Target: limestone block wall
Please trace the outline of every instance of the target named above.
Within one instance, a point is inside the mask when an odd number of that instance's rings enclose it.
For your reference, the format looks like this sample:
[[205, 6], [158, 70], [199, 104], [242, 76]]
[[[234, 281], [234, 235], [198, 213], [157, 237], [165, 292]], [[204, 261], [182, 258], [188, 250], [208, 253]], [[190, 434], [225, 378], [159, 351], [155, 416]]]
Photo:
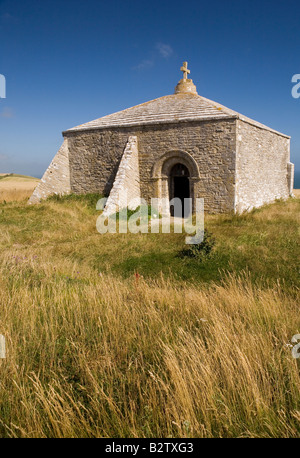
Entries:
[[116, 129], [106, 129], [104, 130], [97, 130], [67, 133], [64, 134], [68, 141], [70, 153], [70, 183], [72, 192], [77, 193], [99, 193], [105, 196], [108, 196], [114, 182], [124, 149], [129, 136], [134, 134], [127, 131], [119, 131]]
[[[207, 212], [226, 212], [234, 209], [235, 179], [235, 171], [236, 123], [234, 118], [226, 120], [212, 120], [182, 123], [178, 125], [163, 125], [155, 126], [155, 129], [145, 128], [138, 131], [140, 164], [141, 194], [146, 200], [153, 196], [158, 196], [157, 181], [151, 179], [153, 165], [167, 152], [186, 152], [194, 159], [198, 166], [199, 172], [199, 180], [193, 180], [193, 198], [204, 198], [204, 207]], [[163, 194], [162, 197], [169, 197]]]
[[[166, 195], [161, 195], [158, 178], [153, 176], [153, 168], [167, 152], [176, 156], [187, 154], [198, 165], [197, 177], [192, 177], [193, 198], [204, 197], [204, 207], [207, 212], [243, 211], [273, 201], [277, 198], [287, 198], [292, 191], [293, 185], [293, 166], [290, 162], [289, 146], [290, 142], [289, 137], [250, 124], [235, 118], [228, 118], [130, 127], [113, 127], [100, 129], [65, 132], [63, 144], [51, 163], [29, 201], [35, 203], [53, 193], [63, 194], [68, 192], [81, 193], [96, 192], [108, 196], [115, 181], [115, 188], [112, 196], [116, 196], [118, 186], [131, 190], [134, 197], [140, 195], [149, 202], [152, 197], [168, 197], [168, 186], [164, 187]], [[130, 164], [128, 177], [125, 168]]]
[[135, 201], [137, 205], [140, 199], [140, 186], [139, 163], [138, 153], [137, 136], [129, 136], [119, 167], [116, 177], [104, 210], [104, 215], [108, 216], [114, 213], [120, 209], [129, 206], [130, 208], [130, 202]]
[[241, 120], [237, 120], [237, 142], [236, 181], [236, 201], [235, 203], [236, 211], [240, 212], [250, 210], [254, 207], [258, 207], [266, 203], [272, 202], [277, 198], [287, 198], [290, 193], [289, 187], [288, 166], [290, 158], [290, 138], [280, 134], [251, 125]]
[[40, 182], [34, 191], [28, 202], [30, 204], [37, 203], [41, 200], [46, 198], [52, 194], [58, 194], [62, 195], [71, 192], [70, 179], [69, 156], [68, 144], [68, 140], [65, 139], [61, 147], [57, 153], [46, 171], [43, 176]]
[[155, 163], [166, 153], [172, 151], [184, 151], [191, 155], [198, 165], [199, 169], [199, 179], [193, 183], [194, 191], [194, 197], [203, 197], [205, 210], [211, 212], [226, 212], [234, 209], [235, 185], [236, 119], [221, 119], [217, 120], [196, 121], [168, 124], [147, 125], [134, 127], [114, 128], [72, 132], [65, 132], [69, 147], [70, 179], [71, 191], [76, 193], [97, 192], [108, 196], [113, 185], [127, 140], [130, 135], [138, 137], [140, 184], [141, 196], [150, 202], [151, 197], [158, 197], [156, 184], [152, 177], [152, 169]]

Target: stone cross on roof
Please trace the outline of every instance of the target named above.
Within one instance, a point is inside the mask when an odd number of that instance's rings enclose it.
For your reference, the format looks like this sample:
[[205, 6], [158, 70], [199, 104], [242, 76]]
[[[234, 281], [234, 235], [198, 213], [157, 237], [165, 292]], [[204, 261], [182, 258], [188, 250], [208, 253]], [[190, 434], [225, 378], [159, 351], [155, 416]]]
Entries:
[[179, 69], [183, 72], [183, 80], [186, 80], [189, 73], [190, 73], [190, 69], [189, 71], [187, 67], [188, 66], [188, 62], [183, 62], [183, 66]]

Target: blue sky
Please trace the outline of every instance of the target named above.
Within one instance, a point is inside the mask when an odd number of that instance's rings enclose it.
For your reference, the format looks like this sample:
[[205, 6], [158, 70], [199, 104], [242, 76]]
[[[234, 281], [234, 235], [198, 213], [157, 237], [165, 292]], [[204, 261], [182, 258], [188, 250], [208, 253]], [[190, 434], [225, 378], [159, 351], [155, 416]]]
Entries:
[[62, 131], [74, 126], [155, 98], [172, 93], [181, 75], [179, 68], [186, 59], [199, 94], [216, 101], [291, 136], [291, 159], [300, 170], [300, 100], [291, 96], [292, 76], [300, 72], [300, 1], [237, 0], [215, 1], [139, 0], [97, 0], [51, 0], [0, 0], [0, 74], [5, 75], [7, 88], [5, 99], [0, 99], [0, 172], [13, 172], [41, 176], [62, 143]]

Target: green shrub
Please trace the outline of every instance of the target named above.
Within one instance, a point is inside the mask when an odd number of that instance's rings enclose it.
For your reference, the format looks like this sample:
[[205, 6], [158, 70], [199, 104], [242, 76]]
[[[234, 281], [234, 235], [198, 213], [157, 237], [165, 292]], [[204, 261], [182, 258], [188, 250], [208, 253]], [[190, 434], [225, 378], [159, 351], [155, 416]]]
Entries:
[[209, 258], [213, 249], [215, 245], [215, 239], [210, 232], [206, 231], [205, 230], [204, 237], [204, 238], [202, 242], [198, 244], [192, 244], [187, 247], [180, 252], [180, 257], [184, 257], [195, 258], [202, 260]]

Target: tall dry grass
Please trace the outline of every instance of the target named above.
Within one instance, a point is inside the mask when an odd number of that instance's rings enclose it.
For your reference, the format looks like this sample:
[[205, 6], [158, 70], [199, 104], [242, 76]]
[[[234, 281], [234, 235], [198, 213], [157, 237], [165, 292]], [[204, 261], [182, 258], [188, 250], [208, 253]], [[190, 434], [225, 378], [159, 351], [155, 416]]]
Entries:
[[27, 200], [31, 195], [33, 191], [33, 189], [27, 190], [29, 189], [23, 189], [1, 190], [0, 188], [0, 203], [5, 202], [23, 202]]
[[1, 333], [6, 336], [7, 358], [1, 361], [0, 408], [0, 436], [21, 437], [280, 437], [298, 437], [300, 429], [299, 367], [288, 346], [292, 336], [300, 331], [299, 301], [284, 294], [280, 286], [262, 290], [254, 285], [249, 275], [227, 277], [222, 285], [212, 285], [207, 288], [194, 287], [167, 280], [146, 281], [138, 275], [123, 281], [112, 275], [104, 275], [65, 259], [58, 264], [36, 257], [33, 251], [30, 257], [4, 256], [1, 261], [0, 293]]
[[31, 195], [33, 191], [39, 182], [39, 180], [31, 178], [23, 177], [15, 177], [6, 177], [0, 180], [0, 203], [5, 202], [23, 202], [27, 200]]
[[[297, 245], [299, 201], [280, 202], [240, 218], [230, 215], [206, 217], [207, 224], [218, 240], [213, 258], [201, 264], [194, 260], [184, 261], [176, 256], [183, 245], [183, 237], [163, 235], [140, 236], [119, 234], [100, 237], [95, 228], [95, 205], [71, 196], [69, 200], [49, 201], [39, 206], [27, 206], [25, 202], [2, 204], [0, 210], [0, 333], [6, 337], [7, 357], [0, 361], [0, 437], [299, 437], [300, 424], [299, 363], [291, 354], [291, 337], [300, 332], [299, 291], [296, 286], [299, 270]], [[23, 200], [20, 194], [7, 200]]]

